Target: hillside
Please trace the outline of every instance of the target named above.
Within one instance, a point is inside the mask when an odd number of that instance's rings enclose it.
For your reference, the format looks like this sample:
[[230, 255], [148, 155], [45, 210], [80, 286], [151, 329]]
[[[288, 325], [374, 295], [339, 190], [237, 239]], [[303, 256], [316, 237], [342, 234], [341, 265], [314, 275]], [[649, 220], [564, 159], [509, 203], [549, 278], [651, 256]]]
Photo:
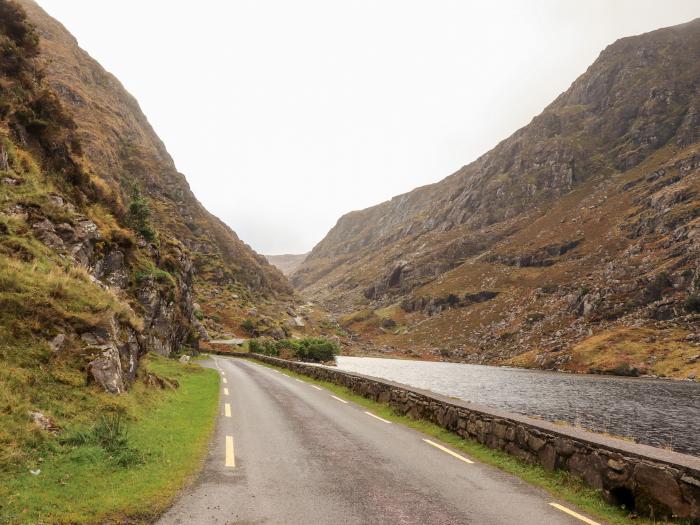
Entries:
[[266, 259], [273, 265], [277, 267], [284, 275], [290, 275], [294, 273], [304, 261], [308, 254], [285, 254], [281, 255], [265, 255]]
[[343, 215], [291, 278], [306, 297], [337, 313], [345, 328], [372, 345], [363, 348], [442, 359], [585, 371], [641, 372], [682, 377], [699, 375], [700, 249], [700, 20], [619, 40], [604, 50], [594, 64], [536, 118], [484, 155], [438, 183], [422, 187], [371, 208]]
[[154, 132], [133, 97], [127, 93], [116, 78], [107, 72], [77, 45], [75, 38], [58, 22], [50, 17], [33, 0], [21, 0], [30, 20], [36, 26], [41, 37], [41, 59], [47, 80], [73, 115], [78, 126], [76, 131], [94, 176], [113, 190], [117, 207], [124, 207], [135, 185], [149, 201], [154, 228], [180, 243], [192, 263], [195, 300], [201, 307], [207, 328], [217, 334], [239, 331], [246, 312], [252, 307], [262, 308], [273, 318], [280, 316], [285, 308], [278, 308], [277, 300], [290, 294], [291, 288], [280, 272], [238, 238], [234, 232], [205, 209], [192, 193], [184, 176], [177, 171], [163, 144]]
[[171, 356], [196, 348], [209, 330], [217, 335], [238, 332], [242, 322], [254, 313], [260, 333], [291, 331], [290, 309], [295, 303], [289, 283], [276, 268], [238, 239], [233, 231], [201, 207], [136, 103], [119, 82], [80, 49], [72, 36], [31, 1], [0, 1], [0, 402], [3, 414], [0, 429], [0, 472], [5, 472], [43, 454], [56, 444], [56, 430], [95, 421], [104, 411], [128, 411], [137, 404], [132, 400], [119, 401], [112, 395], [139, 390], [145, 398], [159, 397], [142, 391], [163, 388], [170, 383], [139, 367], [140, 359], [148, 352]]

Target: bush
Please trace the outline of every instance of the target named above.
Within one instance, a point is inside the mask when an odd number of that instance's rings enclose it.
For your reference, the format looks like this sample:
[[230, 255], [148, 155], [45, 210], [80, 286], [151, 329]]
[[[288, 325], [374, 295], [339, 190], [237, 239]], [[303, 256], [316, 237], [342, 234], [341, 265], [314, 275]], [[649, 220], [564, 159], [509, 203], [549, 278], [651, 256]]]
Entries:
[[249, 341], [249, 348], [250, 352], [255, 353], [271, 356], [275, 357], [279, 355], [278, 343], [273, 340], [269, 339], [253, 339]]
[[307, 338], [299, 341], [299, 348], [297, 353], [297, 357], [302, 360], [316, 362], [331, 361], [338, 352], [339, 348], [334, 342], [320, 338]]
[[687, 311], [696, 313], [700, 313], [700, 294], [690, 294], [686, 299], [685, 303], [685, 307]]
[[134, 187], [132, 191], [132, 200], [128, 208], [129, 221], [132, 227], [142, 235], [146, 240], [151, 241], [155, 240], [156, 234], [150, 224], [150, 210], [148, 202], [137, 187]]
[[244, 331], [250, 335], [256, 335], [257, 328], [256, 324], [252, 319], [248, 318], [246, 319], [245, 319], [241, 325], [241, 327]]
[[253, 339], [249, 341], [249, 350], [253, 353], [261, 354], [276, 357], [282, 354], [302, 361], [321, 362], [331, 361], [339, 350], [338, 345], [331, 341], [321, 338], [306, 338], [301, 340], [285, 339], [277, 341], [270, 339]]

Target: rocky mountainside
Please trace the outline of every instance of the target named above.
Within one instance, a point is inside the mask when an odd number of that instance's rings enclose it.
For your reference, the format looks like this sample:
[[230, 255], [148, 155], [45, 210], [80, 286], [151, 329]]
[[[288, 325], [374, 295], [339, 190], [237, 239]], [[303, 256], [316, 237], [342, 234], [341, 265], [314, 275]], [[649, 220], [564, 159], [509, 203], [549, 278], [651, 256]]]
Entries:
[[371, 208], [344, 215], [292, 276], [293, 283], [307, 296], [337, 313], [346, 329], [388, 352], [409, 352], [435, 358], [577, 370], [613, 370], [683, 376], [699, 374], [700, 243], [700, 20], [620, 40], [606, 48], [592, 66], [530, 123], [472, 163], [438, 183], [422, 187]]
[[273, 265], [277, 267], [285, 275], [290, 275], [294, 273], [304, 261], [308, 254], [285, 254], [281, 255], [265, 255], [266, 259]]
[[158, 385], [159, 380], [139, 371], [138, 361], [148, 351], [171, 356], [208, 338], [204, 325], [223, 334], [237, 330], [252, 310], [261, 321], [259, 331], [287, 329], [294, 299], [287, 278], [237, 238], [236, 234], [199, 204], [131, 95], [80, 48], [72, 36], [31, 1], [0, 0], [0, 405], [5, 416], [0, 429], [0, 468], [19, 459], [12, 455], [31, 449], [39, 436], [28, 421], [28, 413], [38, 422], [55, 421], [56, 426], [77, 417], [91, 417], [114, 404], [100, 392], [119, 394], [130, 388], [139, 374], [147, 384]]
[[135, 189], [143, 195], [150, 207], [153, 229], [168, 236], [168, 244], [177, 244], [176, 257], [183, 253], [192, 269], [196, 303], [201, 305], [202, 315], [210, 331], [223, 334], [237, 330], [250, 307], [263, 308], [273, 319], [285, 310], [276, 306], [279, 299], [290, 294], [292, 288], [279, 271], [241, 241], [231, 229], [204, 209], [192, 193], [184, 176], [177, 171], [163, 144], [154, 132], [133, 97], [127, 93], [116, 78], [107, 72], [77, 45], [75, 38], [58, 22], [50, 17], [33, 0], [21, 0], [21, 4], [40, 35], [41, 53], [39, 57], [46, 79], [74, 118], [77, 125], [76, 133], [80, 140], [93, 177], [111, 192], [117, 211], [129, 207]]

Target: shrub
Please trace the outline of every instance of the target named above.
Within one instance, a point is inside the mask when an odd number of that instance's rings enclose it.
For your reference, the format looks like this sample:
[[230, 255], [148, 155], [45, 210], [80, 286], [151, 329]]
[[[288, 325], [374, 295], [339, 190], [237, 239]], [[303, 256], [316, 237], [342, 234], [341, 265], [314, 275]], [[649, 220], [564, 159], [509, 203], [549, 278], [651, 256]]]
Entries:
[[256, 353], [275, 357], [279, 355], [278, 343], [273, 340], [269, 339], [253, 339], [249, 341], [249, 349], [252, 353]]
[[257, 353], [270, 356], [278, 356], [281, 354], [304, 361], [319, 362], [331, 361], [339, 350], [338, 345], [331, 341], [321, 338], [306, 338], [301, 340], [285, 339], [277, 341], [270, 339], [253, 339], [249, 341], [249, 350], [253, 353]]
[[691, 294], [686, 298], [685, 303], [685, 307], [687, 311], [696, 313], [700, 313], [700, 294]]
[[331, 361], [338, 352], [338, 347], [334, 342], [321, 338], [307, 338], [299, 341], [299, 349], [297, 352], [297, 357], [302, 360], [318, 362], [327, 361]]
[[146, 240], [153, 241], [156, 236], [155, 232], [150, 224], [150, 207], [145, 197], [140, 192], [140, 191], [135, 185], [132, 191], [132, 200], [129, 206], [128, 212], [130, 225], [143, 236]]
[[241, 325], [241, 327], [244, 331], [250, 335], [256, 335], [257, 328], [256, 324], [252, 319], [248, 318], [246, 319], [245, 319]]

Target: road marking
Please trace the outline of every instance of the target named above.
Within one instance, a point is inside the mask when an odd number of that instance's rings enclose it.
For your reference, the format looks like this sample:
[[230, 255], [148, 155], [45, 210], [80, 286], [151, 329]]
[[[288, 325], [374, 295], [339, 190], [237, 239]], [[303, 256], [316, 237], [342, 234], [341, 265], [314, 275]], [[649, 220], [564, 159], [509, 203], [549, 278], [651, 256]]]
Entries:
[[225, 467], [235, 467], [235, 460], [234, 451], [233, 436], [226, 436], [226, 444], [225, 451], [226, 449], [225, 460]]
[[391, 424], [391, 422], [372, 413], [368, 411], [365, 411], [365, 415], [366, 414], [385, 423], [390, 424]]
[[474, 462], [461, 455], [456, 453], [449, 449], [443, 446], [428, 439], [423, 439], [423, 441], [441, 450], [466, 463], [473, 464]]
[[224, 410], [225, 408], [225, 417], [230, 418], [231, 416], [231, 407], [229, 403], [225, 403]]
[[331, 397], [342, 403], [347, 404], [348, 404], [348, 402], [344, 400], [333, 395], [329, 396]]
[[223, 382], [223, 384], [227, 384], [227, 380], [224, 376], [222, 380]]
[[229, 395], [229, 391], [228, 388], [224, 388], [223, 391], [224, 389], [224, 395], [228, 396]]
[[308, 385], [315, 389], [319, 390], [319, 391], [323, 390], [323, 389], [317, 386], [313, 385]]
[[563, 506], [559, 504], [553, 502], [548, 504], [559, 510], [572, 516], [589, 525], [600, 525], [599, 523], [594, 521]]
[[303, 383], [305, 382], [297, 378], [295, 378], [295, 380], [301, 383]]

